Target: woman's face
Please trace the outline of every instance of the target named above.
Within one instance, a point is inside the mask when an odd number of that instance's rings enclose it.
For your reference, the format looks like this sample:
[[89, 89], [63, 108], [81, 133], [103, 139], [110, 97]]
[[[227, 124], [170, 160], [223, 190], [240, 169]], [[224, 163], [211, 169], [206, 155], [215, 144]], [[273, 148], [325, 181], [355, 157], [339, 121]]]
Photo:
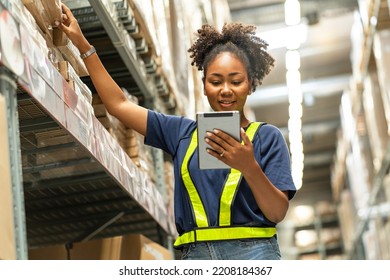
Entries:
[[228, 52], [223, 52], [216, 56], [216, 58], [209, 63], [204, 81], [204, 93], [208, 99], [209, 104], [214, 111], [226, 111], [237, 110], [242, 112], [248, 95], [252, 94], [251, 91], [250, 80], [249, 82], [247, 71], [243, 63], [234, 55]]

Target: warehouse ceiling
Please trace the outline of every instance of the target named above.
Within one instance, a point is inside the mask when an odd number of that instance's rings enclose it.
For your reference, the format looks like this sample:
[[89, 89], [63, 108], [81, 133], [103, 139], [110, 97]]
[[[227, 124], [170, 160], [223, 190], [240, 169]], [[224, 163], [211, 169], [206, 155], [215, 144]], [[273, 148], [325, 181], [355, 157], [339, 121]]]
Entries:
[[[341, 125], [339, 112], [342, 92], [349, 87], [352, 70], [350, 57], [351, 53], [351, 29], [357, 4], [357, 0], [300, 0], [302, 22], [307, 29], [306, 41], [301, 44], [299, 50], [301, 58], [300, 67], [303, 96], [303, 107], [302, 126], [304, 157], [304, 167], [303, 184], [291, 205], [309, 204], [314, 205], [321, 200], [332, 201], [331, 176], [331, 169], [336, 150], [337, 132]], [[276, 61], [276, 66], [255, 93], [251, 95], [248, 102], [254, 113], [257, 120], [273, 124], [280, 128], [288, 141], [287, 125], [288, 121], [288, 99], [285, 76], [286, 72], [285, 63], [286, 47], [278, 47], [283, 36], [274, 34], [263, 38], [269, 43], [269, 49]], [[228, 0], [231, 13], [231, 20], [256, 25], [258, 31], [268, 33], [273, 30], [280, 30], [286, 27], [284, 20], [284, 0]]]

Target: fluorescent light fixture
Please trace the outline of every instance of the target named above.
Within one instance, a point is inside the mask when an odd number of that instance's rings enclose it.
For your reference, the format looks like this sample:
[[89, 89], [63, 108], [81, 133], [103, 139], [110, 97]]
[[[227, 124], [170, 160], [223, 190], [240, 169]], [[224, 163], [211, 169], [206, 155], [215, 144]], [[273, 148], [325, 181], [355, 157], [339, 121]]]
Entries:
[[298, 50], [288, 50], [285, 55], [285, 65], [287, 70], [299, 70], [300, 66], [300, 54]]
[[[289, 105], [289, 118], [290, 120], [294, 120], [293, 126], [292, 126], [294, 129], [299, 128], [299, 124], [295, 124], [295, 120], [299, 120], [300, 121], [302, 117], [302, 112], [303, 112], [302, 108], [302, 104], [296, 103], [295, 104], [291, 103]], [[289, 126], [291, 126], [290, 124], [289, 122]], [[291, 130], [290, 127], [289, 130]]]
[[289, 117], [288, 124], [291, 159], [291, 170], [294, 183], [297, 189], [301, 189], [302, 185], [304, 162], [302, 127], [302, 114], [303, 110], [302, 105], [303, 97], [301, 83], [301, 76], [299, 71], [300, 67], [300, 54], [298, 50], [301, 44], [306, 41], [308, 28], [307, 25], [301, 24], [300, 5], [299, 0], [285, 0], [285, 21], [287, 28], [276, 29], [266, 32], [259, 32], [258, 36], [270, 44], [270, 49], [274, 49], [284, 47], [288, 49], [285, 55], [286, 70], [286, 81], [289, 98]]
[[290, 26], [299, 24], [301, 19], [300, 8], [300, 4], [298, 0], [286, 0], [284, 5], [285, 11], [285, 21], [286, 25]]
[[288, 70], [286, 73], [286, 80], [287, 88], [290, 90], [297, 89], [301, 89], [301, 76], [299, 70]]

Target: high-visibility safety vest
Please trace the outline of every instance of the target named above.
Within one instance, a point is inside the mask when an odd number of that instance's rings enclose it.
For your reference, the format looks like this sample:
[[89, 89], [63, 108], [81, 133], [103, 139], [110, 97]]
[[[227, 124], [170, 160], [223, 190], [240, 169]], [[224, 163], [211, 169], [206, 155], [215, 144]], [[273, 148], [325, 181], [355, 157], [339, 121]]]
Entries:
[[[181, 172], [182, 178], [190, 199], [196, 225], [195, 229], [184, 233], [177, 238], [173, 247], [179, 247], [183, 245], [197, 242], [255, 238], [270, 238], [276, 234], [276, 227], [235, 226], [231, 226], [231, 211], [235, 195], [242, 178], [241, 172], [232, 167], [227, 177], [220, 199], [219, 227], [210, 227], [204, 207], [196, 188], [189, 173], [188, 166], [190, 159], [198, 146], [196, 128], [195, 130], [181, 166]], [[257, 122], [252, 122], [246, 130], [247, 137], [252, 141], [258, 130], [263, 123]]]

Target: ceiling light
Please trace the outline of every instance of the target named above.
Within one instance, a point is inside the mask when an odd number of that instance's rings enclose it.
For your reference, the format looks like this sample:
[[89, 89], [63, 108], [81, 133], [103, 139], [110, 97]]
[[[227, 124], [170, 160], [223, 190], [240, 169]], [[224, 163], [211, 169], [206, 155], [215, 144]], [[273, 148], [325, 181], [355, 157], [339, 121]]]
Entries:
[[300, 66], [300, 55], [298, 51], [296, 50], [288, 50], [285, 55], [285, 59], [286, 69], [289, 70], [299, 70]]
[[286, 0], [284, 5], [285, 11], [285, 23], [290, 26], [292, 25], [296, 25], [300, 23], [301, 16], [300, 13], [300, 4], [298, 0]]
[[300, 92], [301, 86], [301, 76], [299, 70], [288, 70], [286, 73], [286, 82], [288, 89], [299, 89]]

